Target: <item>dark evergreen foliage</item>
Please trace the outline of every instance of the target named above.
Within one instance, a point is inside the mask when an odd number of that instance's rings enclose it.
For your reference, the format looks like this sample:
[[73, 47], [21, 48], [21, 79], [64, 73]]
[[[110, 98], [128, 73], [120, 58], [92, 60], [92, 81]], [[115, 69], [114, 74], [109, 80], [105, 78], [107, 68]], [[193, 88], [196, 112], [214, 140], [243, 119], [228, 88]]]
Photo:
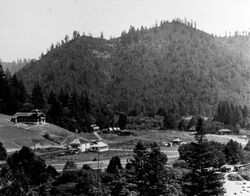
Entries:
[[113, 156], [115, 157], [112, 157], [107, 168], [107, 172], [113, 174], [119, 174], [120, 171], [119, 170], [123, 169], [121, 164], [120, 159], [118, 156]]
[[[95, 105], [100, 101], [104, 103], [112, 103], [112, 107], [122, 112], [137, 111], [137, 113], [146, 113], [150, 110], [150, 115], [156, 113], [158, 108], [174, 109], [178, 115], [196, 115], [213, 116], [220, 99], [225, 97], [233, 103], [242, 105], [247, 103], [248, 95], [249, 72], [248, 65], [250, 61], [249, 56], [246, 52], [250, 47], [249, 36], [216, 37], [194, 28], [194, 23], [182, 21], [178, 19], [171, 22], [161, 21], [160, 24], [149, 29], [144, 28], [136, 29], [131, 26], [128, 32], [123, 32], [120, 38], [107, 40], [84, 35], [79, 37], [79, 33], [74, 33], [72, 41], [67, 38], [63, 45], [53, 48], [38, 61], [32, 61], [18, 73], [18, 77], [23, 79], [29, 92], [34, 84], [40, 76], [40, 82], [47, 96], [51, 89], [58, 94], [62, 87], [71, 93], [76, 89], [77, 93], [88, 92], [89, 100]], [[224, 124], [229, 124], [227, 119]]]
[[231, 140], [225, 145], [224, 152], [226, 159], [227, 163], [231, 164], [235, 164], [239, 163], [242, 159], [242, 148], [240, 144], [235, 141]]
[[126, 128], [127, 121], [127, 117], [126, 113], [120, 113], [119, 116], [118, 124], [119, 128], [123, 130], [124, 129]]
[[7, 152], [5, 148], [3, 146], [2, 142], [0, 142], [0, 162], [2, 160], [6, 160], [7, 156]]
[[44, 105], [45, 101], [44, 99], [44, 95], [42, 91], [42, 89], [39, 83], [40, 82], [36, 82], [33, 87], [31, 95], [31, 102], [37, 110], [38, 109], [42, 109]]
[[196, 136], [195, 134], [196, 143], [191, 143], [192, 147], [192, 152], [182, 156], [187, 157], [183, 160], [185, 160], [189, 167], [190, 171], [185, 178], [186, 182], [183, 189], [184, 193], [191, 196], [196, 195], [204, 196], [215, 195], [219, 195], [223, 193], [223, 184], [222, 179], [223, 179], [222, 175], [216, 172], [215, 167], [218, 166], [216, 156], [209, 146], [205, 136], [205, 132], [204, 125], [202, 118], [198, 118], [196, 128]]

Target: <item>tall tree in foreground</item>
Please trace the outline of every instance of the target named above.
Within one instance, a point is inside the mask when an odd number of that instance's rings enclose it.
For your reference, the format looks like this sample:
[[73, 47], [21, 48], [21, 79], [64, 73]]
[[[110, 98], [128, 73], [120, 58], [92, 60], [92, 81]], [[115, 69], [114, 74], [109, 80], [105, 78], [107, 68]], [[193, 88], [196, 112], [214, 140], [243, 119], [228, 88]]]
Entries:
[[4, 148], [2, 143], [0, 141], [0, 160], [5, 160], [7, 157], [7, 152], [5, 148]]
[[167, 161], [167, 157], [164, 153], [160, 151], [160, 147], [156, 143], [152, 143], [148, 149], [142, 142], [138, 142], [134, 149], [134, 153], [131, 165], [130, 171], [128, 171], [131, 175], [130, 182], [135, 185], [136, 189], [141, 195], [148, 196], [165, 195], [174, 196], [181, 195], [180, 187], [176, 183], [171, 171], [166, 168]]
[[205, 131], [203, 119], [200, 116], [197, 121], [195, 138], [196, 142], [191, 143], [193, 151], [185, 160], [188, 165], [190, 172], [186, 176], [186, 182], [183, 191], [189, 196], [202, 196], [219, 195], [223, 193], [223, 178], [221, 174], [216, 173], [214, 167], [218, 165], [216, 157], [214, 153], [208, 144], [207, 140], [205, 136]]

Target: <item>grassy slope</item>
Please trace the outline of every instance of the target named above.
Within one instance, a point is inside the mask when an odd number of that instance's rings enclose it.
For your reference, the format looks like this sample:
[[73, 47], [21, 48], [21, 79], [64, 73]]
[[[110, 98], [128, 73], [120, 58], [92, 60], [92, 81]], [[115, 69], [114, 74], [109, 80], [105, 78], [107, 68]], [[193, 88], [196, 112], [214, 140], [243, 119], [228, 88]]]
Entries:
[[[52, 124], [47, 124], [43, 126], [37, 126], [19, 127], [15, 126], [10, 120], [11, 117], [6, 115], [0, 114], [0, 140], [6, 148], [18, 148], [21, 146], [30, 146], [34, 145], [34, 141], [38, 142], [41, 145], [56, 145], [61, 142], [68, 137], [72, 135], [72, 133], [64, 129], [59, 127]], [[44, 138], [43, 135], [47, 132], [56, 142], [54, 142]]]

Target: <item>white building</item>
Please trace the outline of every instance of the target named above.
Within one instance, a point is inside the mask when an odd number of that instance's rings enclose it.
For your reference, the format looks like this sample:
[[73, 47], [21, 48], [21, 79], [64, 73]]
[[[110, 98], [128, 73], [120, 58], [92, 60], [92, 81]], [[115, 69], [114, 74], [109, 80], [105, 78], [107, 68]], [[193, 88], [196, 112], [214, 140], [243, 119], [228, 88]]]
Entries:
[[90, 149], [90, 142], [84, 139], [80, 138], [79, 138], [77, 139], [76, 139], [69, 143], [69, 144], [72, 148], [77, 149], [81, 152], [85, 152], [86, 150]]
[[95, 131], [99, 131], [100, 129], [100, 127], [95, 124], [92, 124], [91, 127], [92, 130]]
[[101, 141], [93, 141], [91, 145], [90, 146], [90, 151], [97, 152], [101, 152], [108, 151], [109, 149], [109, 148], [108, 144], [105, 143]]

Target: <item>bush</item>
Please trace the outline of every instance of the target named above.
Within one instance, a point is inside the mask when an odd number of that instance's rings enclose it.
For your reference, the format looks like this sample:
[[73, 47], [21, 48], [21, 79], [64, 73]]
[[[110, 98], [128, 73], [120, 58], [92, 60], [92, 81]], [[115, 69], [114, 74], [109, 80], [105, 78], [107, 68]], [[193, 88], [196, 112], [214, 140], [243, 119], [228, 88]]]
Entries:
[[250, 181], [250, 171], [240, 171], [239, 174], [244, 180]]
[[188, 168], [188, 167], [187, 163], [183, 160], [177, 160], [172, 164], [174, 168]]
[[232, 173], [227, 176], [227, 177], [229, 181], [241, 181], [244, 179], [238, 174]]
[[46, 133], [42, 136], [45, 138], [49, 140], [52, 138], [50, 136], [49, 133]]
[[72, 161], [67, 161], [63, 169], [63, 172], [72, 170], [76, 170], [77, 169], [77, 165]]

